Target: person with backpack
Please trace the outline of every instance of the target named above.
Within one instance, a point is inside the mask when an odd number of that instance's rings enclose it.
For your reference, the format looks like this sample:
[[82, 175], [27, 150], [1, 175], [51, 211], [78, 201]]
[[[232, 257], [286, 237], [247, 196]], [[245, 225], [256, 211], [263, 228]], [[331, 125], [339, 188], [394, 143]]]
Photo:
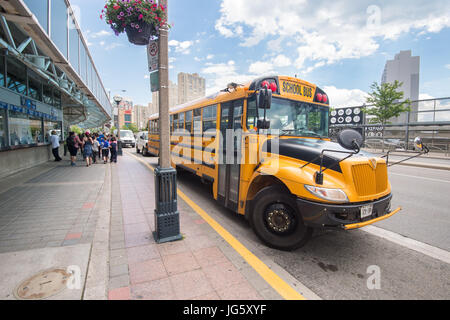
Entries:
[[111, 162], [117, 163], [117, 142], [115, 137], [113, 136], [111, 139], [110, 147], [111, 151]]
[[93, 163], [96, 164], [97, 162], [97, 158], [101, 159], [100, 158], [101, 156], [99, 152], [100, 150], [100, 143], [98, 138], [98, 134], [94, 134], [93, 141]]
[[66, 141], [71, 158], [71, 166], [76, 166], [76, 159], [79, 147], [81, 144], [82, 143], [78, 136], [73, 132], [69, 132], [69, 136]]
[[109, 150], [110, 146], [109, 141], [102, 137], [101, 142], [102, 155], [105, 165], [108, 161], [109, 155]]

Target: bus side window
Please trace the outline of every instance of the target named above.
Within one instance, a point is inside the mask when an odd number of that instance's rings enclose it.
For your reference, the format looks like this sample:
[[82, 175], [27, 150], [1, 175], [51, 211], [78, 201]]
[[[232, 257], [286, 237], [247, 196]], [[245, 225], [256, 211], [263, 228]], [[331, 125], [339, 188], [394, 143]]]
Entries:
[[192, 113], [193, 113], [192, 111], [188, 111], [187, 113], [186, 111], [186, 122], [185, 127], [187, 132], [192, 133]]
[[215, 104], [214, 106], [210, 106], [203, 109], [203, 132], [205, 132], [208, 130], [212, 129], [216, 129], [217, 119], [217, 107]]
[[258, 112], [256, 104], [256, 94], [255, 96], [248, 99], [247, 104], [247, 129], [250, 130], [255, 130], [255, 129], [257, 125], [258, 116]]
[[184, 121], [185, 113], [180, 113], [179, 116], [179, 127], [180, 129], [184, 129]]
[[194, 110], [194, 134], [201, 134], [202, 132], [202, 122], [201, 115], [202, 109], [200, 108]]
[[170, 118], [170, 133], [172, 133], [173, 129], [173, 115], [171, 115]]
[[174, 124], [173, 129], [175, 132], [179, 127], [178, 118], [178, 114], [175, 114], [173, 120]]

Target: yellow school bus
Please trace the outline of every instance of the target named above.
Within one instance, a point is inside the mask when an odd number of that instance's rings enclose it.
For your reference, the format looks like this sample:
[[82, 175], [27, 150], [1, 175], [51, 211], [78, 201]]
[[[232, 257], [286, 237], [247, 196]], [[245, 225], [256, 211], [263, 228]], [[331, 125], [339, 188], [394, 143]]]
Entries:
[[[356, 132], [345, 132], [337, 144], [328, 138], [329, 102], [327, 94], [315, 85], [300, 79], [284, 76], [270, 76], [257, 79], [244, 85], [232, 84], [219, 93], [170, 109], [172, 166], [192, 172], [201, 180], [211, 182], [213, 197], [226, 207], [247, 218], [258, 237], [269, 246], [283, 250], [290, 250], [303, 246], [310, 238], [314, 228], [329, 228], [349, 230], [359, 228], [387, 218], [398, 212], [401, 208], [391, 211], [391, 187], [388, 180], [386, 159], [375, 157], [359, 149], [362, 139]], [[158, 114], [150, 117], [148, 125], [149, 137], [146, 153], [159, 156], [159, 141]]]

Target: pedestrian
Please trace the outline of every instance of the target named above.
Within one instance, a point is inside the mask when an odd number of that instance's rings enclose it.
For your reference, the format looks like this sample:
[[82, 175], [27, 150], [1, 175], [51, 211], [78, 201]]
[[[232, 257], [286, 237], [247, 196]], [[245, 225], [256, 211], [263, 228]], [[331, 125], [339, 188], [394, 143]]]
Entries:
[[111, 162], [117, 163], [117, 142], [115, 137], [113, 136], [111, 139], [110, 147], [111, 151]]
[[93, 144], [93, 163], [95, 164], [97, 162], [97, 158], [99, 158], [100, 160], [101, 155], [100, 157], [99, 151], [100, 147], [100, 143], [98, 139], [98, 134], [96, 134], [94, 135]]
[[52, 152], [54, 156], [56, 162], [58, 162], [62, 160], [62, 159], [59, 155], [60, 141], [60, 137], [55, 133], [57, 132], [53, 130], [51, 133], [51, 138], [50, 138], [52, 146]]
[[109, 141], [104, 138], [103, 137], [101, 141], [102, 155], [105, 165], [108, 161], [109, 155], [109, 148], [110, 146]]
[[69, 132], [69, 136], [66, 141], [71, 158], [71, 166], [76, 166], [76, 159], [79, 147], [80, 147], [81, 143], [81, 141], [78, 136], [73, 132]]
[[86, 162], [86, 166], [89, 167], [91, 164], [92, 166], [92, 159], [94, 143], [89, 131], [87, 131], [84, 136], [83, 141], [83, 154]]

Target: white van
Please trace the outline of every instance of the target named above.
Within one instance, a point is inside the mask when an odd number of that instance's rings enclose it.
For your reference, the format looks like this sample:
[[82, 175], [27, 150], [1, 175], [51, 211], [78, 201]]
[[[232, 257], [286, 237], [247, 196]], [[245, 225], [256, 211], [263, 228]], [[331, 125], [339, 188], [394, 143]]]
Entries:
[[148, 155], [148, 131], [143, 131], [138, 133], [136, 143], [136, 151], [137, 153], [141, 153], [141, 151], [143, 155], [146, 156]]
[[120, 130], [120, 140], [123, 148], [129, 147], [134, 148], [136, 144], [136, 141], [133, 132], [130, 130]]

